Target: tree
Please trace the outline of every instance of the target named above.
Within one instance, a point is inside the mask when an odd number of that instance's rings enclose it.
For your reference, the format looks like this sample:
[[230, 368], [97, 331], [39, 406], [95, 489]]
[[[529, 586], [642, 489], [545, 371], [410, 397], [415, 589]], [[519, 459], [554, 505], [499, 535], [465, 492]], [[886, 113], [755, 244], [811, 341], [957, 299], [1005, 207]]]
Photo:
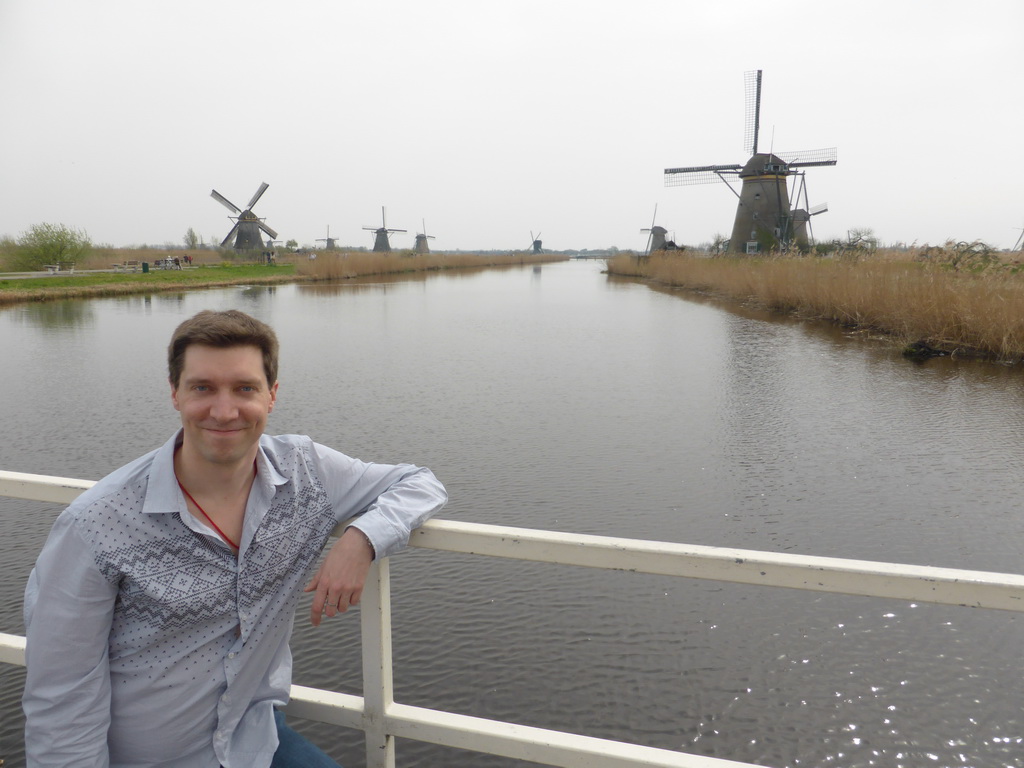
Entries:
[[189, 227], [184, 237], [184, 243], [188, 249], [195, 249], [199, 246], [200, 240], [199, 236], [192, 227]]
[[60, 224], [41, 223], [32, 226], [19, 237], [12, 265], [15, 269], [27, 271], [40, 270], [51, 264], [73, 264], [83, 259], [91, 250], [91, 242], [86, 232]]
[[877, 247], [878, 241], [872, 228], [866, 227], [853, 227], [848, 232], [848, 246], [855, 247], [873, 249]]
[[294, 239], [289, 239], [286, 243], [286, 248], [290, 249], [294, 249], [298, 247], [298, 242]]

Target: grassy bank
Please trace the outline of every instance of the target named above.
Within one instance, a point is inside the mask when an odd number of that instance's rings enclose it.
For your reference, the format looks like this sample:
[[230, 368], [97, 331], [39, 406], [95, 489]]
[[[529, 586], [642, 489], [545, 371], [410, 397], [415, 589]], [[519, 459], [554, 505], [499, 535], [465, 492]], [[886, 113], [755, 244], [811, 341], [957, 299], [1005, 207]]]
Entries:
[[110, 270], [112, 264], [130, 260], [153, 263], [165, 256], [165, 252], [134, 249], [93, 255], [88, 261], [77, 265], [75, 273], [19, 278], [0, 276], [0, 305], [19, 302], [96, 297], [220, 287], [242, 284], [251, 285], [341, 279], [432, 270], [495, 266], [561, 260], [565, 257], [541, 254], [458, 255], [432, 254], [410, 256], [399, 254], [319, 252], [315, 261], [304, 255], [284, 255], [275, 266], [220, 260], [219, 254], [207, 251], [193, 251], [194, 267], [181, 270], [152, 270], [148, 272], [90, 272], [86, 270]]
[[978, 356], [1015, 363], [1024, 361], [1024, 275], [1018, 273], [1019, 265], [992, 260], [986, 263], [957, 263], [954, 254], [929, 249], [927, 253], [911, 251], [879, 251], [848, 259], [804, 257], [762, 258], [656, 254], [645, 260], [623, 254], [608, 262], [609, 273], [644, 278], [665, 284], [761, 305], [770, 309], [804, 317], [826, 319], [846, 326], [881, 332], [910, 350]]

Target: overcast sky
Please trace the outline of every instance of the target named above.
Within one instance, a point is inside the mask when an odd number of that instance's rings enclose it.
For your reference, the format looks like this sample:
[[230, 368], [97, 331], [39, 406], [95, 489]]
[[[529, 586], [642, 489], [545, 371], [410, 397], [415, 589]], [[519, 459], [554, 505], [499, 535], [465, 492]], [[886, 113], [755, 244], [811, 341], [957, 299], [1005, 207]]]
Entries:
[[385, 205], [388, 225], [410, 231], [392, 236], [394, 247], [410, 247], [424, 220], [434, 249], [526, 249], [534, 232], [552, 249], [644, 248], [653, 214], [679, 243], [696, 244], [730, 233], [737, 200], [725, 185], [664, 187], [666, 167], [744, 162], [744, 74], [762, 68], [761, 150], [792, 151], [836, 146], [838, 166], [809, 169], [806, 178], [811, 205], [828, 202], [829, 211], [812, 220], [817, 239], [842, 236], [852, 227], [870, 227], [884, 243], [981, 239], [1003, 249], [1014, 245], [1024, 226], [1024, 179], [1007, 164], [1019, 155], [1024, 122], [1020, 83], [1024, 68], [1024, 3], [1019, 0], [932, 1], [573, 1], [398, 0], [393, 2], [141, 0], [0, 0], [0, 235], [17, 236], [36, 222], [58, 222], [86, 230], [96, 244], [180, 243], [188, 227], [218, 243], [232, 227], [227, 211], [209, 196], [212, 188], [242, 207], [264, 180], [271, 185], [254, 209], [283, 238], [311, 244], [329, 231], [342, 244], [369, 246]]

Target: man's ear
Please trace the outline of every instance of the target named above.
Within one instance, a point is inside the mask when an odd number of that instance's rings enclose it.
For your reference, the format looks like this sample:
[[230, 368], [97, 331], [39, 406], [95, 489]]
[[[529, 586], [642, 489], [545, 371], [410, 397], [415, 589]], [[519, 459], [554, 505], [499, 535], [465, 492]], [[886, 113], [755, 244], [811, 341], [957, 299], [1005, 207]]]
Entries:
[[171, 398], [174, 409], [180, 411], [180, 409], [177, 397], [177, 387], [169, 379], [168, 381], [170, 385], [171, 393]]
[[276, 401], [277, 394], [279, 382], [275, 382], [269, 391], [270, 393], [270, 400], [268, 408], [268, 414], [272, 411]]

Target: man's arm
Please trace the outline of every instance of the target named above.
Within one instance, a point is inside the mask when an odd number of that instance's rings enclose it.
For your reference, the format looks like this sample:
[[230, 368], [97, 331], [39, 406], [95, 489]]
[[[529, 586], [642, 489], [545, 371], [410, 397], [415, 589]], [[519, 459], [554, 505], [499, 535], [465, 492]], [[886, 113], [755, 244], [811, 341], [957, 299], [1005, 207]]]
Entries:
[[317, 573], [305, 588], [306, 592], [316, 591], [311, 607], [311, 623], [315, 626], [319, 625], [323, 614], [332, 617], [359, 603], [369, 568], [374, 558], [373, 547], [364, 533], [354, 526], [350, 526], [329, 551]]
[[30, 576], [26, 591], [25, 604], [27, 672], [23, 703], [26, 720], [25, 742], [28, 768], [72, 765], [93, 768], [105, 768], [109, 763], [107, 736], [110, 719], [109, 636], [117, 590], [98, 571], [88, 546], [76, 530], [71, 516], [66, 512], [58, 518]]
[[430, 470], [410, 465], [386, 465], [361, 462], [322, 446], [316, 445], [323, 476], [340, 521], [360, 515], [329, 551], [321, 567], [306, 588], [306, 592], [315, 591], [311, 612], [311, 623], [318, 625], [325, 608], [329, 617], [359, 602], [369, 566], [374, 559], [391, 555], [405, 546], [412, 531], [441, 509], [447, 501], [447, 492]]

